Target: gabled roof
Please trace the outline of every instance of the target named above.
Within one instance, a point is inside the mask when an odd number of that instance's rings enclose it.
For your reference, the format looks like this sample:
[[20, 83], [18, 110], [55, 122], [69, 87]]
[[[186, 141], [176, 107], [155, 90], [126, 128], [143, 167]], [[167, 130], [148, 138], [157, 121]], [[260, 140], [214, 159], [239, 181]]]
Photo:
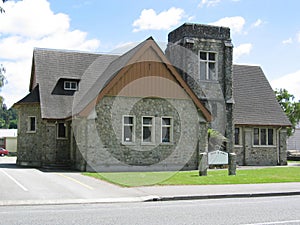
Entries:
[[20, 104], [25, 104], [40, 103], [40, 96], [39, 89], [39, 85], [36, 85], [32, 91], [22, 99], [13, 105], [16, 106]]
[[[167, 59], [162, 51], [158, 46], [154, 40], [150, 37], [126, 53], [120, 56], [114, 55], [95, 54], [72, 51], [44, 49], [34, 49], [30, 89], [31, 93], [18, 103], [24, 102], [26, 99], [30, 99], [36, 89], [39, 90], [39, 100], [41, 108], [41, 116], [45, 119], [65, 119], [82, 112], [84, 110], [89, 110], [88, 106], [94, 102], [99, 102], [109, 89], [119, 78], [120, 71], [125, 70], [132, 64], [139, 62], [141, 54], [148, 48], [153, 48], [157, 54], [179, 84], [191, 98], [195, 104], [202, 112], [205, 118], [210, 122], [211, 116], [209, 112], [199, 100], [194, 93]], [[62, 95], [52, 94], [54, 89], [61, 78], [73, 80], [80, 80], [79, 89], [74, 95]]]
[[[168, 69], [175, 78], [178, 83], [185, 91], [191, 98], [195, 104], [202, 112], [204, 117], [207, 121], [211, 121], [211, 114], [200, 101], [195, 94], [182, 78], [178, 72], [171, 64], [166, 57], [160, 48], [153, 39], [152, 36], [112, 62], [106, 69], [103, 74], [100, 75], [99, 78], [85, 96], [81, 95], [76, 101], [75, 106], [73, 109], [73, 115], [77, 115], [83, 111], [86, 111], [82, 114], [87, 115], [92, 109], [103, 97], [111, 88], [121, 77], [124, 72], [129, 69], [131, 65], [141, 62], [146, 61], [151, 61], [151, 58], [143, 58], [143, 54], [150, 48], [157, 54], [159, 58], [159, 62], [163, 63]], [[122, 71], [123, 73], [119, 72]]]
[[[102, 73], [98, 73], [97, 79], [96, 79], [91, 87], [85, 92], [78, 92], [75, 97], [75, 101], [73, 105], [72, 114], [68, 115], [70, 118], [72, 115], [76, 115], [80, 113], [90, 104], [95, 104], [92, 103], [99, 94], [107, 85], [119, 71], [127, 65], [129, 61], [133, 56], [141, 47], [145, 43], [141, 43], [124, 54], [114, 59], [111, 63], [106, 66]], [[93, 73], [97, 73], [98, 68], [102, 67], [102, 59], [97, 59], [94, 64], [90, 67], [91, 69], [88, 74], [92, 75]], [[89, 79], [84, 78], [83, 81], [84, 82]]]
[[276, 99], [274, 92], [264, 74], [262, 70], [259, 66], [233, 65], [233, 93], [235, 102], [233, 114], [234, 120], [234, 124], [239, 125], [262, 125], [285, 126], [290, 126], [291, 124], [289, 120], [281, 108], [279, 104]]
[[[113, 55], [109, 55], [95, 54], [72, 51], [61, 50], [41, 49], [38, 48], [34, 50], [33, 57], [33, 64], [30, 87], [35, 88], [34, 84], [38, 84], [39, 88], [41, 112], [42, 118], [53, 119], [60, 119], [64, 118], [71, 113], [73, 102], [73, 95], [55, 95], [51, 94], [60, 78], [73, 79], [80, 80], [87, 69], [96, 59], [101, 58], [102, 64], [99, 73], [101, 73], [112, 61], [119, 56]], [[92, 85], [98, 77], [90, 76], [89, 81], [84, 84], [86, 85]], [[80, 83], [79, 89], [84, 89], [90, 87], [85, 87]]]

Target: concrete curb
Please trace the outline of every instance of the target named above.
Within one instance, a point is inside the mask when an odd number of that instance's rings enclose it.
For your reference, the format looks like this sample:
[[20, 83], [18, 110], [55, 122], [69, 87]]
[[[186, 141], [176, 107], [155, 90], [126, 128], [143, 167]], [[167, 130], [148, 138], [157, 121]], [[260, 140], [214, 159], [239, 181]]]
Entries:
[[158, 199], [154, 199], [151, 201], [169, 201], [188, 200], [198, 200], [213, 199], [217, 199], [236, 198], [242, 198], [261, 197], [272, 197], [300, 195], [300, 191], [296, 191], [298, 192], [284, 192], [264, 193], [252, 193], [232, 194], [228, 194], [210, 195], [206, 195], [182, 196], [171, 196], [161, 197]]
[[59, 205], [80, 204], [91, 204], [112, 203], [127, 203], [142, 202], [146, 202], [157, 201], [158, 198], [159, 200], [159, 196], [148, 195], [150, 196], [135, 197], [131, 197], [111, 198], [89, 199], [65, 199], [59, 200], [61, 199], [47, 200], [12, 200], [0, 201], [0, 207], [5, 206], [23, 206], [42, 205]]
[[287, 196], [300, 195], [300, 191], [295, 192], [284, 192], [262, 193], [252, 193], [230, 194], [207, 195], [177, 196], [161, 196], [151, 195], [139, 197], [132, 197], [112, 198], [90, 199], [74, 199], [52, 200], [14, 200], [0, 201], [0, 207], [7, 206], [20, 206], [53, 205], [59, 205], [82, 204], [100, 204], [129, 203], [146, 202], [169, 201], [192, 200], [198, 200], [219, 199], [240, 198], [263, 197], [274, 197]]

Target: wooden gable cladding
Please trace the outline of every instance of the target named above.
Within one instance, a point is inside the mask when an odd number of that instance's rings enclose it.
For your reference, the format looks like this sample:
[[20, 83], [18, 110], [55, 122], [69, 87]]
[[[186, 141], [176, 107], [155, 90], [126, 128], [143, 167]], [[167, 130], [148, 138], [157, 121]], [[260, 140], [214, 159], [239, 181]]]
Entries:
[[[131, 54], [131, 58], [126, 62], [110, 80], [100, 92], [79, 114], [81, 116], [87, 116], [94, 106], [99, 103], [104, 96], [115, 96], [123, 94], [125, 96], [151, 97], [152, 96], [180, 99], [191, 99], [209, 123], [212, 119], [211, 114], [200, 101], [195, 94], [182, 78], [175, 68], [171, 64], [162, 51], [153, 39], [149, 38], [135, 48], [134, 54]], [[120, 57], [120, 60], [125, 60], [121, 57], [128, 56], [131, 51]], [[127, 86], [133, 84], [133, 88], [131, 90]]]
[[121, 77], [118, 81], [109, 91], [106, 95], [113, 96], [140, 97], [156, 97], [178, 99], [189, 99], [189, 97], [186, 93], [181, 87], [173, 76], [170, 72], [162, 62], [152, 61], [145, 61], [139, 62], [128, 66], [130, 67], [125, 73], [120, 75]]

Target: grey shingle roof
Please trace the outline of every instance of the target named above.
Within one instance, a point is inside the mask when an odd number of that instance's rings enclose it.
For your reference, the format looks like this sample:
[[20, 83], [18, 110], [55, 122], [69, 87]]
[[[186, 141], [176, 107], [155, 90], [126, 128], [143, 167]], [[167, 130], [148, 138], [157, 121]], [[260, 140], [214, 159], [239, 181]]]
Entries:
[[234, 85], [233, 93], [235, 102], [234, 111], [234, 123], [241, 125], [265, 125], [288, 126], [290, 125], [288, 118], [282, 110], [276, 99], [274, 92], [264, 74], [262, 70], [259, 66], [233, 65], [233, 87]]
[[[57, 119], [65, 118], [71, 114], [74, 96], [70, 95], [53, 95], [51, 94], [57, 82], [60, 78], [75, 79], [81, 80], [82, 77], [88, 69], [91, 64], [97, 59], [101, 59], [101, 66], [97, 72], [102, 73], [101, 69], [104, 71], [111, 62], [119, 56], [85, 53], [79, 52], [58, 50], [42, 49], [35, 49], [34, 52], [33, 57], [35, 68], [36, 83], [39, 84], [40, 96], [40, 101], [42, 118]], [[79, 83], [79, 89], [83, 91], [87, 89], [87, 91], [97, 78], [98, 73], [94, 73], [92, 77], [91, 74], [86, 81]]]
[[[75, 115], [81, 112], [100, 92], [111, 80], [121, 69], [127, 66], [129, 62], [136, 53], [145, 45], [148, 40], [153, 40], [151, 37], [146, 40], [130, 50], [124, 54], [114, 59], [110, 64], [103, 68], [103, 63], [101, 58], [98, 58], [90, 68], [90, 71], [86, 73], [89, 76], [94, 76], [95, 73], [99, 74], [97, 78], [94, 82], [92, 86], [89, 86], [89, 89], [86, 90], [86, 92], [80, 92], [76, 93], [74, 104], [73, 103], [72, 115]], [[99, 73], [99, 68], [102, 68], [101, 73]], [[85, 82], [86, 78], [82, 80]]]
[[40, 103], [40, 99], [39, 86], [37, 85], [31, 92], [22, 99], [16, 103], [15, 104], [15, 105], [20, 104], [36, 103]]

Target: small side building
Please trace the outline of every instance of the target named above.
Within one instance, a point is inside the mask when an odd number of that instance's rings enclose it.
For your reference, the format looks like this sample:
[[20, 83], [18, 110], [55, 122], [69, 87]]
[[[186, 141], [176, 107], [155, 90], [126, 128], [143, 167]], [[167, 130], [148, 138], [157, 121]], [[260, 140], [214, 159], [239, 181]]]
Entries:
[[287, 143], [287, 150], [296, 150], [300, 151], [300, 126], [299, 124], [295, 130], [294, 134], [288, 138]]
[[7, 149], [10, 153], [10, 155], [16, 155], [17, 153], [17, 136], [18, 130], [16, 129], [0, 129], [0, 147]]
[[286, 154], [287, 146], [286, 142], [287, 138], [287, 132], [286, 127], [291, 126], [291, 123], [281, 108], [271, 87], [262, 70], [259, 66], [237, 65], [233, 65], [233, 82], [234, 86], [233, 91], [235, 103], [233, 114], [235, 129], [234, 146], [237, 157], [237, 161], [239, 165], [287, 165], [287, 158]]

